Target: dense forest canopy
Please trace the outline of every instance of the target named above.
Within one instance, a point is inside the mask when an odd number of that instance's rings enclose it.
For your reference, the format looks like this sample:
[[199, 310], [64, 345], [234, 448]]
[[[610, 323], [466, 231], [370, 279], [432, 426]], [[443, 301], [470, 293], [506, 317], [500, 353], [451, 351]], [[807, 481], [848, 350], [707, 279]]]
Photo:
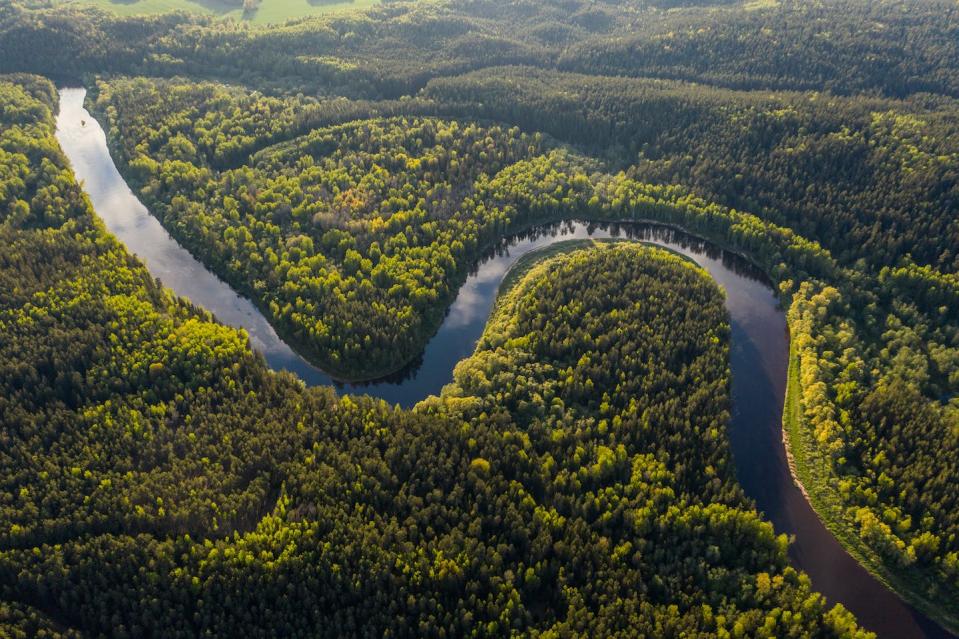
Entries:
[[904, 255], [952, 274], [959, 271], [959, 225], [954, 217], [942, 212], [959, 210], [959, 101], [925, 95], [898, 100], [839, 97], [812, 92], [765, 92], [735, 91], [671, 81], [601, 77], [545, 71], [526, 67], [493, 68], [430, 82], [422, 93], [441, 110], [514, 123], [526, 130], [540, 130], [566, 142], [584, 147], [644, 180], [684, 185], [710, 199], [758, 214], [823, 243], [836, 257], [850, 263], [862, 258], [877, 266], [894, 264]]
[[700, 81], [736, 88], [805, 89], [898, 96], [927, 92], [959, 97], [959, 74], [953, 62], [959, 58], [959, 7], [951, 0], [904, 0], [807, 2], [800, 0], [773, 2], [611, 1], [457, 0], [442, 3], [386, 2], [361, 14], [347, 14], [295, 21], [281, 28], [255, 28], [177, 13], [143, 18], [120, 17], [92, 8], [71, 8], [34, 0], [25, 5], [14, 2], [0, 7], [0, 70], [32, 71], [57, 75], [112, 72], [158, 75], [184, 74], [222, 78], [259, 85], [340, 93], [353, 97], [388, 98], [414, 92], [429, 79], [496, 65], [525, 64], [602, 75], [647, 76]]
[[[376, 119], [315, 129], [299, 138], [259, 150], [253, 162], [219, 172], [215, 167], [235, 143], [254, 148], [290, 129], [301, 110], [297, 101], [257, 100], [206, 85], [155, 85], [140, 80], [100, 86], [100, 104], [111, 112], [110, 128], [123, 144], [123, 154], [157, 214], [181, 239], [251, 295], [308, 352], [317, 353], [322, 366], [348, 376], [374, 376], [400, 367], [418, 353], [483, 244], [505, 220], [488, 195], [488, 177], [530, 157], [541, 145], [537, 138], [509, 129], [421, 118]], [[150, 123], [164, 122], [159, 131]]]
[[[258, 28], [180, 13], [137, 18], [31, 0], [0, 4], [0, 71], [37, 73], [85, 83], [122, 173], [169, 230], [207, 265], [257, 302], [279, 331], [312, 359], [343, 378], [371, 377], [397, 369], [419, 352], [478, 256], [497, 239], [532, 224], [555, 219], [646, 219], [677, 224], [745, 254], [770, 275], [788, 315], [793, 363], [790, 391], [800, 410], [786, 425], [804, 483], [818, 512], [858, 560], [950, 628], [959, 628], [959, 50], [959, 5], [950, 0], [779, 2], [453, 0], [433, 3], [386, 2], [370, 10]], [[658, 413], [662, 398], [632, 376], [672, 379], [678, 363], [632, 329], [666, 321], [645, 307], [603, 315], [620, 296], [661, 294], [694, 314], [668, 323], [676, 343], [723, 327], [714, 293], [693, 271], [659, 254], [620, 247], [580, 251], [547, 264], [504, 296], [474, 357], [457, 368], [455, 385], [411, 414], [301, 386], [289, 376], [269, 374], [239, 335], [163, 291], [97, 224], [51, 137], [56, 92], [47, 80], [18, 74], [4, 79], [0, 160], [3, 374], [3, 596], [0, 619], [25, 632], [122, 629], [129, 633], [191, 611], [185, 635], [240, 619], [194, 601], [230, 600], [236, 611], [267, 610], [293, 625], [331, 618], [342, 632], [430, 629], [609, 634], [634, 616], [666, 635], [700, 631], [758, 634], [762, 624], [797, 623], [796, 635], [842, 633], [844, 613], [796, 607], [801, 597], [818, 601], [730, 479], [724, 438], [693, 426], [724, 420], [726, 375], [716, 365], [676, 384], [703, 397], [694, 414]], [[689, 527], [723, 536], [730, 517], [749, 543], [738, 558], [691, 542], [651, 557], [626, 532], [655, 545]], [[641, 428], [630, 410], [657, 414], [689, 439], [680, 443]], [[649, 508], [650, 526], [627, 531], [622, 512]], [[320, 582], [328, 599], [310, 603], [308, 620], [293, 615]], [[434, 470], [409, 466], [419, 453], [443, 460]], [[621, 518], [615, 531], [597, 528], [602, 512]], [[136, 597], [109, 589], [135, 575]], [[677, 297], [654, 282], [661, 275], [689, 294]], [[242, 586], [268, 580], [259, 602]], [[575, 468], [597, 467], [603, 489]], [[645, 354], [663, 357], [651, 373], [642, 369]], [[658, 508], [668, 501], [678, 510], [661, 521]], [[696, 342], [713, 359], [725, 348]], [[256, 573], [281, 557], [284, 570]], [[546, 593], [561, 573], [567, 589]]]
[[[52, 138], [55, 98], [49, 82], [20, 75], [0, 80], [5, 199], [19, 215], [4, 217], [2, 275], [12, 293], [0, 309], [4, 430], [0, 558], [0, 630], [13, 636], [269, 636], [276, 635], [499, 636], [506, 633], [575, 636], [628, 634], [865, 637], [842, 607], [829, 608], [786, 560], [786, 540], [760, 519], [735, 483], [725, 432], [728, 409], [727, 321], [719, 288], [699, 269], [665, 252], [628, 245], [582, 247], [539, 264], [504, 295], [476, 353], [457, 368], [455, 386], [409, 413], [366, 398], [337, 397], [327, 388], [306, 389], [291, 376], [272, 373], [248, 347], [244, 334], [224, 327], [162, 290], [97, 222]], [[62, 215], [49, 216], [53, 196]]]

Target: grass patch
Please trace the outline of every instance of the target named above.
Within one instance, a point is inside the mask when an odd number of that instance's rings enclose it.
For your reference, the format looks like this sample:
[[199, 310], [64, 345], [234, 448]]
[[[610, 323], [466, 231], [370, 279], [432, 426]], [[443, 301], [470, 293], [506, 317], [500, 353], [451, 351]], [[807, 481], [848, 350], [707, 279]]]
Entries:
[[748, 0], [743, 3], [743, 8], [747, 11], [751, 11], [774, 8], [779, 6], [778, 0]]
[[294, 19], [339, 12], [368, 9], [379, 4], [380, 0], [262, 0], [256, 10], [246, 13], [234, 3], [223, 0], [58, 0], [61, 5], [94, 6], [124, 16], [156, 14], [180, 11], [196, 14], [211, 15], [260, 25], [282, 23]]

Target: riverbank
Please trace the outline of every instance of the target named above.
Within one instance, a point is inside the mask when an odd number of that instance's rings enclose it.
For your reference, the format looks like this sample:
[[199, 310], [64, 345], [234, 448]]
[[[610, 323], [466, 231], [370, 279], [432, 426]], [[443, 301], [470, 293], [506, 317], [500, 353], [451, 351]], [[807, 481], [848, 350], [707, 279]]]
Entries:
[[954, 635], [959, 635], [959, 599], [954, 606], [943, 608], [942, 602], [933, 602], [923, 592], [932, 581], [916, 570], [911, 574], [890, 570], [881, 556], [860, 537], [854, 525], [848, 521], [844, 507], [832, 487], [839, 480], [831, 470], [829, 461], [819, 451], [808, 428], [804, 428], [800, 389], [800, 362], [790, 341], [789, 363], [783, 422], [783, 441], [793, 481], [805, 497], [822, 523], [852, 557], [876, 579], [916, 608], [933, 619]]

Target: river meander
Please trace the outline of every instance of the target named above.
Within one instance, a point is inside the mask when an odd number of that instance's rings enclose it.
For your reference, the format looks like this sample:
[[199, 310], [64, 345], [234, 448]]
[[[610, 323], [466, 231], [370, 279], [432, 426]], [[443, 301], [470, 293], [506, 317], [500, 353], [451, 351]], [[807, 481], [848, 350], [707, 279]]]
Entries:
[[775, 295], [763, 277], [745, 259], [677, 229], [652, 224], [573, 221], [541, 226], [521, 235], [507, 238], [479, 262], [459, 291], [436, 335], [430, 340], [421, 356], [400, 372], [381, 381], [343, 385], [303, 359], [282, 340], [251, 301], [240, 296], [175, 241], [130, 190], [111, 159], [103, 129], [83, 107], [85, 90], [69, 88], [61, 90], [56, 135], [76, 174], [108, 229], [145, 263], [151, 274], [172, 290], [214, 314], [220, 322], [248, 331], [253, 348], [262, 354], [273, 369], [293, 371], [308, 385], [336, 384], [340, 392], [369, 394], [407, 407], [440, 390], [451, 379], [455, 363], [470, 355], [487, 321], [504, 274], [523, 255], [558, 241], [580, 238], [629, 238], [665, 247], [692, 258], [724, 288], [731, 325], [732, 416], [729, 431], [739, 482], [778, 531], [795, 536], [789, 552], [793, 564], [810, 575], [814, 587], [832, 602], [840, 602], [854, 612], [863, 626], [889, 638], [953, 636], [904, 602], [857, 563], [823, 525], [791, 477], [782, 440], [782, 415], [786, 383], [789, 339], [785, 318]]

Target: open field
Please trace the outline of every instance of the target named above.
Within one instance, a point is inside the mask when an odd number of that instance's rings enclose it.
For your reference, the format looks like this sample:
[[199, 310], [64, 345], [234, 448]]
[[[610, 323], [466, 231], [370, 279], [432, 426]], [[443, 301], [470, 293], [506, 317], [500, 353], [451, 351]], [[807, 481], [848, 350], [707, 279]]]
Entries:
[[63, 0], [62, 4], [83, 5], [90, 5], [105, 9], [121, 15], [134, 15], [155, 14], [176, 11], [213, 15], [256, 24], [282, 23], [289, 20], [335, 12], [365, 9], [378, 4], [378, 0], [263, 0], [255, 11], [245, 15], [242, 9], [237, 8], [235, 4], [218, 0]]

